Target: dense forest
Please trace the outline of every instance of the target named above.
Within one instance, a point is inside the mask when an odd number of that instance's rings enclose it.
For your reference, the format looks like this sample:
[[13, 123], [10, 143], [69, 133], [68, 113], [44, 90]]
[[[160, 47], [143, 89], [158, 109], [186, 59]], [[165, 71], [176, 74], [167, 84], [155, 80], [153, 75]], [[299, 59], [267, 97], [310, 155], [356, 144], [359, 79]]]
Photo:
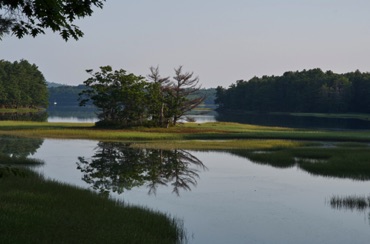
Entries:
[[217, 87], [216, 96], [216, 102], [219, 106], [220, 110], [236, 110], [262, 112], [305, 112], [310, 113], [314, 112], [325, 113], [370, 113], [370, 73], [363, 73], [358, 71], [342, 74], [337, 74], [330, 71], [323, 72], [322, 69], [315, 69], [292, 72], [286, 72], [281, 76], [264, 76], [260, 78], [254, 77], [248, 81], [240, 80], [233, 84], [227, 89], [221, 87]]
[[30, 64], [28, 61], [24, 60], [12, 62], [0, 60], [0, 108], [21, 108], [27, 107], [32, 108], [47, 107], [48, 101], [48, 92], [45, 80], [43, 75], [35, 64]]

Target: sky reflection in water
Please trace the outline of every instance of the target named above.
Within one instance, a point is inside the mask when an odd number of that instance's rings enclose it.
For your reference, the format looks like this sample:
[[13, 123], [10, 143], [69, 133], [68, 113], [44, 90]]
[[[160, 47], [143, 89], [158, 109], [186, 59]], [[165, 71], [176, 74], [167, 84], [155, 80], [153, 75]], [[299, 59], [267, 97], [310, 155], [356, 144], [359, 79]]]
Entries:
[[[138, 179], [140, 183], [123, 189], [123, 193], [111, 192], [111, 197], [122, 199], [128, 203], [140, 205], [168, 213], [184, 220], [185, 227], [191, 237], [189, 243], [367, 243], [370, 238], [370, 229], [368, 217], [368, 210], [356, 213], [349, 211], [340, 211], [327, 205], [332, 196], [346, 196], [350, 195], [369, 196], [369, 182], [318, 176], [314, 176], [296, 167], [279, 168], [264, 164], [253, 163], [245, 157], [236, 156], [226, 152], [207, 152], [181, 151], [196, 163], [186, 160], [178, 165], [183, 172], [195, 171], [196, 184], [188, 184], [191, 191], [180, 190], [178, 195], [173, 193], [173, 181], [168, 181], [161, 177], [169, 172], [176, 172], [177, 167], [165, 170], [171, 163], [155, 164], [154, 169], [159, 171], [159, 181], [166, 181], [166, 184], [158, 184], [155, 194], [148, 194], [148, 183], [142, 183], [142, 178], [150, 178], [150, 167], [142, 165], [142, 160], [150, 156], [162, 154], [158, 151], [154, 152], [147, 151], [139, 153], [140, 160], [130, 161], [140, 172]], [[47, 177], [89, 189], [96, 181], [88, 182], [83, 180], [86, 174], [76, 167], [83, 167], [90, 175], [95, 175], [96, 169], [91, 168], [94, 161], [99, 159], [102, 149], [97, 141], [77, 140], [54, 140], [46, 139], [32, 157], [44, 160], [46, 164], [36, 169]], [[118, 154], [128, 155], [123, 145], [116, 144], [104, 146]], [[114, 160], [123, 161], [113, 156]]]

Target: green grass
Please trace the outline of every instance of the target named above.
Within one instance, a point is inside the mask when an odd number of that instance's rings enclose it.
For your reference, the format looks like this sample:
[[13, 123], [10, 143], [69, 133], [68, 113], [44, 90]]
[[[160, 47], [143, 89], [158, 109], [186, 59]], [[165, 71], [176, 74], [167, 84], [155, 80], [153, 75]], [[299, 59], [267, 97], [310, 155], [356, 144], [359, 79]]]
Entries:
[[306, 142], [293, 141], [287, 140], [266, 140], [253, 139], [249, 140], [206, 140], [208, 141], [200, 140], [187, 140], [163, 141], [135, 142], [130, 146], [136, 148], [159, 149], [169, 150], [176, 149], [199, 150], [227, 150], [232, 149], [245, 148], [250, 150], [273, 149], [283, 148], [298, 147], [310, 145], [310, 143]]
[[346, 178], [357, 180], [370, 180], [370, 146], [365, 145], [361, 147], [358, 146], [350, 148], [338, 147], [324, 148], [326, 147], [289, 147], [278, 149], [264, 151], [242, 150], [240, 149], [228, 151], [232, 154], [247, 158], [253, 162], [279, 168], [284, 168], [296, 166], [301, 169], [314, 175], [318, 175], [327, 177]]
[[39, 112], [45, 109], [35, 108], [30, 108], [24, 107], [26, 108], [12, 108], [10, 109], [0, 108], [0, 113], [16, 113], [14, 112], [21, 113], [26, 113], [35, 112]]
[[126, 129], [96, 129], [92, 123], [64, 123], [30, 122], [0, 121], [0, 134], [26, 137], [47, 138], [78, 139], [87, 139], [117, 141], [159, 141], [192, 140], [205, 141], [202, 143], [206, 146], [210, 140], [237, 140], [260, 139], [283, 140], [327, 141], [360, 142], [370, 142], [370, 131], [334, 131], [295, 129], [249, 125], [234, 123], [214, 122], [198, 124], [199, 123], [189, 123], [181, 124], [175, 127], [167, 128], [150, 128], [142, 127]]
[[333, 113], [270, 113], [273, 114], [286, 114], [294, 116], [307, 117], [312, 117], [329, 118], [348, 119], [353, 119], [370, 120], [370, 116], [369, 114], [353, 113], [346, 113], [342, 114], [338, 113], [337, 114]]
[[177, 220], [173, 219], [166, 215], [146, 209], [126, 205], [121, 202], [110, 200], [88, 190], [83, 190], [52, 181], [47, 181], [38, 175], [26, 169], [18, 168], [24, 174], [7, 174], [0, 178], [0, 243], [141, 243], [177, 243], [185, 236], [180, 224]]

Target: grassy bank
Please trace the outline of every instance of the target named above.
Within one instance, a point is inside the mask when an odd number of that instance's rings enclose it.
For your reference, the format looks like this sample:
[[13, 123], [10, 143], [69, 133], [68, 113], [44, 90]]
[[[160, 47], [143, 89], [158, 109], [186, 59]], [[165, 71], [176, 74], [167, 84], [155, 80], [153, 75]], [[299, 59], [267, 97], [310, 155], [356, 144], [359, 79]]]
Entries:
[[29, 170], [18, 168], [0, 167], [0, 200], [0, 243], [7, 243], [177, 243], [185, 235], [177, 221], [163, 214], [132, 206], [127, 206], [120, 202], [113, 201], [86, 190], [83, 190], [52, 181], [47, 181], [38, 175]]
[[44, 110], [46, 109], [40, 108], [31, 108], [25, 107], [23, 108], [0, 108], [0, 113], [30, 113], [39, 112]]
[[[370, 120], [370, 115], [368, 114], [352, 113], [344, 114], [326, 113], [286, 113], [289, 115], [304, 117], [311, 117], [328, 118], [347, 119], [355, 119], [366, 120], [366, 121]], [[283, 113], [272, 113], [275, 114], [285, 114]]]
[[235, 155], [247, 158], [253, 162], [259, 164], [267, 165], [279, 168], [287, 168], [295, 166], [314, 175], [318, 175], [327, 177], [346, 178], [356, 180], [370, 180], [370, 147], [368, 144], [350, 143], [334, 143], [329, 146], [315, 147], [297, 147], [275, 148], [271, 150], [260, 151], [256, 152], [252, 150], [230, 150], [229, 152]]
[[0, 121], [0, 134], [26, 137], [49, 138], [74, 139], [88, 139], [118, 141], [165, 141], [196, 140], [198, 145], [202, 144], [206, 145], [209, 144], [209, 140], [224, 140], [261, 139], [267, 139], [319, 141], [333, 141], [356, 142], [370, 142], [370, 131], [333, 131], [315, 130], [295, 129], [275, 127], [258, 126], [234, 123], [215, 122], [198, 124], [199, 123], [186, 123], [170, 128], [146, 128], [142, 127], [138, 128], [122, 129], [110, 130], [112, 129], [96, 129], [92, 123], [58, 123], [36, 122]]

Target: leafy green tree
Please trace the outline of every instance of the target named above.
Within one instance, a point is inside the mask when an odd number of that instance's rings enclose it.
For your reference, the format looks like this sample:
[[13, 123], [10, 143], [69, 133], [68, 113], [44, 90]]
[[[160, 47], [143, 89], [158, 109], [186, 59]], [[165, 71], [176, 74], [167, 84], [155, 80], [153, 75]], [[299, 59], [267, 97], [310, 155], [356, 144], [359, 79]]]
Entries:
[[306, 112], [310, 113], [314, 112], [337, 113], [357, 112], [370, 113], [370, 98], [369, 94], [370, 86], [370, 77], [369, 73], [362, 73], [358, 71], [346, 74], [336, 74], [331, 71], [324, 72], [319, 69], [306, 70], [293, 72], [286, 72], [281, 76], [264, 76], [260, 78], [255, 77], [247, 81], [238, 81], [227, 89], [218, 86], [216, 93], [216, 103], [219, 104], [219, 110], [247, 111], [264, 112]]
[[191, 98], [188, 96], [199, 90], [198, 83], [198, 78], [192, 78], [193, 73], [182, 73], [181, 68], [175, 70], [176, 74], [174, 81], [170, 81], [169, 78], [161, 78], [159, 74], [158, 68], [151, 68], [152, 73], [148, 76], [152, 82], [145, 81], [143, 77], [128, 73], [124, 70], [113, 71], [110, 66], [105, 66], [100, 68], [101, 72], [92, 73], [92, 69], [87, 71], [92, 77], [85, 81], [84, 83], [87, 88], [80, 93], [80, 105], [85, 106], [90, 100], [101, 111], [98, 115], [100, 120], [96, 125], [106, 125], [129, 126], [148, 125], [164, 127], [168, 127], [170, 124], [175, 125], [179, 118], [202, 102], [205, 97], [199, 97]]
[[170, 83], [170, 77], [161, 77], [159, 73], [159, 66], [155, 67], [150, 67], [150, 73], [148, 77], [152, 82], [149, 88], [149, 94], [150, 98], [149, 111], [152, 115], [152, 120], [154, 125], [162, 127], [168, 124], [169, 122], [165, 115], [168, 110], [168, 106], [166, 106], [167, 100], [167, 94], [166, 90]]
[[98, 117], [100, 120], [97, 125], [107, 125], [130, 126], [141, 125], [147, 121], [148, 115], [146, 112], [146, 106], [147, 102], [145, 93], [147, 84], [143, 77], [135, 75], [131, 73], [127, 74], [127, 72], [123, 69], [115, 71], [112, 70], [111, 66], [100, 66], [100, 72], [93, 73], [92, 69], [87, 71], [92, 77], [83, 82], [88, 89], [84, 90], [80, 93], [80, 105], [85, 106], [91, 99], [92, 103], [100, 110]]
[[79, 38], [83, 36], [83, 32], [73, 23], [77, 19], [83, 18], [87, 16], [91, 16], [93, 12], [93, 7], [102, 8], [105, 0], [82, 0], [78, 1], [74, 0], [0, 0], [0, 10], [3, 10], [0, 16], [0, 38], [6, 34], [12, 33], [19, 38], [29, 35], [34, 37], [40, 34], [44, 34], [46, 29], [50, 29], [54, 32], [58, 32], [66, 42], [71, 37], [77, 40]]
[[7, 108], [30, 107], [34, 108], [39, 107], [46, 107], [48, 104], [48, 92], [46, 83], [44, 77], [35, 64], [30, 64], [27, 60], [16, 61], [12, 63], [4, 60], [0, 60], [0, 107]]

